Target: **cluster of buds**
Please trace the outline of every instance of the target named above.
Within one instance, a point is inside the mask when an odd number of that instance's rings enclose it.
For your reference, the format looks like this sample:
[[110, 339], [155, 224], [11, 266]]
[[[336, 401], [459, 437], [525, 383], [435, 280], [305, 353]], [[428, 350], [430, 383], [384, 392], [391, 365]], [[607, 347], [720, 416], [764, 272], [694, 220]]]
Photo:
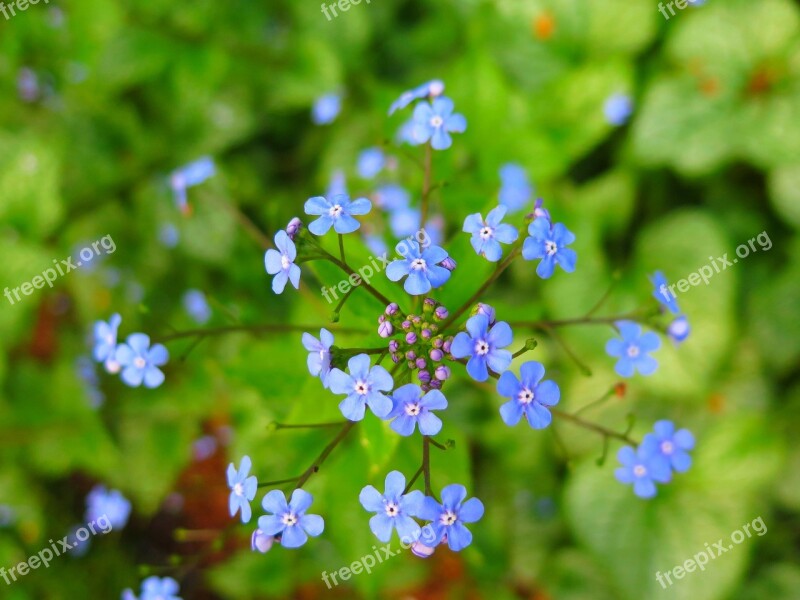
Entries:
[[404, 360], [411, 371], [417, 371], [417, 378], [423, 391], [441, 388], [443, 384], [452, 374], [449, 366], [442, 364], [445, 358], [453, 360], [450, 351], [452, 336], [445, 337], [438, 333], [440, 323], [447, 319], [449, 314], [446, 308], [430, 298], [426, 298], [423, 303], [423, 315], [401, 315], [397, 303], [390, 303], [378, 320], [378, 334], [384, 338], [392, 338], [388, 346], [392, 359], [397, 364]]

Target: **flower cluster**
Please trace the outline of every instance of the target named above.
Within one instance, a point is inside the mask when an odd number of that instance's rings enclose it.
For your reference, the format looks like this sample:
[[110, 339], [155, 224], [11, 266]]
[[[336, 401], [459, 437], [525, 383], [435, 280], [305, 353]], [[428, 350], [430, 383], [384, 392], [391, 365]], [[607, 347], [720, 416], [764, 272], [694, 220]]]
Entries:
[[680, 473], [686, 472], [691, 467], [691, 458], [687, 451], [694, 449], [694, 436], [686, 429], [675, 430], [674, 424], [666, 419], [655, 423], [654, 432], [646, 434], [641, 444], [635, 449], [631, 446], [622, 447], [618, 453], [618, 459], [622, 466], [615, 471], [615, 477], [623, 484], [633, 484], [634, 493], [641, 498], [653, 498], [656, 494], [656, 483], [667, 483], [671, 480], [673, 471]]
[[143, 333], [132, 333], [124, 343], [118, 343], [117, 339], [121, 318], [119, 314], [113, 314], [108, 322], [99, 321], [94, 324], [94, 341], [93, 356], [96, 361], [103, 364], [107, 372], [113, 374], [119, 373], [123, 382], [128, 386], [137, 387], [143, 384], [150, 389], [160, 386], [165, 378], [164, 374], [158, 367], [165, 365], [170, 357], [164, 345], [156, 343], [151, 346], [150, 337]]
[[[170, 577], [160, 578], [156, 576], [152, 576], [143, 580], [140, 594], [138, 600], [182, 600], [177, 594], [179, 593], [179, 585], [177, 581]], [[127, 589], [122, 592], [121, 600], [137, 600], [132, 590]]]

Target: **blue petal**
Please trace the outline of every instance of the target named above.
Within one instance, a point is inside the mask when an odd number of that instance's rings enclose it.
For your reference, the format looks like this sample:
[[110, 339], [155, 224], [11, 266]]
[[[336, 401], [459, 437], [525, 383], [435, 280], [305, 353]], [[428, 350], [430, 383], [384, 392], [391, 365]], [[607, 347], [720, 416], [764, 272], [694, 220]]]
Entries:
[[443, 150], [449, 148], [452, 144], [452, 139], [450, 135], [442, 128], [435, 128], [432, 138], [431, 143], [432, 148], [438, 150]]
[[354, 382], [352, 377], [337, 368], [333, 368], [329, 373], [328, 384], [331, 391], [335, 394], [350, 394], [354, 389]]
[[535, 386], [543, 377], [545, 373], [544, 367], [540, 362], [534, 361], [528, 361], [523, 364], [520, 369], [521, 380], [523, 384], [529, 387]]
[[359, 198], [353, 201], [352, 201], [347, 211], [352, 215], [364, 215], [369, 213], [371, 209], [372, 205], [370, 201], [366, 198]]
[[304, 206], [305, 214], [319, 216], [328, 214], [332, 204], [325, 198], [321, 196], [308, 198]]
[[447, 408], [448, 404], [444, 394], [438, 390], [434, 389], [427, 392], [422, 398], [420, 404], [429, 410], [438, 410]]
[[502, 322], [496, 322], [495, 324], [488, 333], [487, 340], [496, 348], [503, 348], [511, 344], [513, 340], [513, 333], [508, 323], [500, 321]]
[[350, 358], [348, 362], [348, 368], [353, 379], [360, 380], [367, 380], [370, 375], [370, 357], [366, 354], [359, 354]]
[[467, 492], [465, 487], [460, 484], [451, 484], [443, 488], [441, 493], [442, 505], [446, 508], [452, 509], [459, 505], [466, 497]]
[[537, 386], [535, 394], [537, 402], [545, 406], [551, 406], [559, 403], [560, 397], [560, 390], [557, 384], [549, 380], [543, 382]]
[[387, 417], [392, 410], [393, 404], [391, 400], [386, 396], [378, 392], [373, 391], [366, 395], [366, 403], [377, 417], [383, 419]]
[[295, 513], [303, 513], [310, 507], [313, 501], [313, 496], [304, 490], [300, 489], [295, 489], [292, 494], [289, 504], [289, 508]]
[[451, 345], [451, 354], [456, 358], [465, 358], [472, 355], [473, 349], [473, 341], [467, 333], [459, 332], [455, 337]]
[[409, 274], [409, 263], [405, 260], [395, 260], [390, 263], [386, 269], [386, 274], [390, 281], [398, 281], [404, 276]]
[[342, 234], [348, 234], [360, 228], [360, 222], [351, 216], [347, 214], [342, 213], [339, 217], [334, 220], [334, 228], [337, 233]]
[[495, 230], [494, 235], [495, 239], [502, 243], [509, 244], [515, 242], [518, 238], [518, 230], [509, 224], [500, 224]]
[[447, 542], [450, 549], [454, 551], [459, 551], [468, 546], [469, 546], [472, 540], [472, 533], [458, 521], [448, 528], [447, 535], [448, 537]]
[[431, 286], [434, 288], [438, 288], [445, 284], [449, 279], [452, 273], [447, 269], [437, 265], [429, 265], [427, 269], [427, 276]]
[[413, 434], [416, 422], [414, 418], [406, 414], [401, 414], [390, 423], [391, 429], [403, 436], [409, 436]]
[[624, 446], [618, 450], [617, 457], [620, 463], [625, 466], [632, 467], [636, 463], [637, 459], [635, 450], [630, 446]]
[[161, 344], [155, 344], [149, 349], [147, 358], [150, 363], [156, 366], [160, 366], [166, 364], [169, 358], [169, 354], [165, 346]]
[[412, 295], [421, 295], [430, 291], [431, 285], [428, 279], [423, 275], [421, 271], [415, 270], [411, 270], [404, 284], [404, 288], [406, 292]]
[[509, 367], [512, 361], [512, 354], [506, 350], [494, 350], [487, 355], [486, 356], [486, 362], [489, 368], [496, 373], [502, 373]]
[[681, 451], [676, 451], [671, 458], [671, 462], [672, 466], [675, 471], [680, 473], [688, 471], [691, 465], [692, 460], [689, 454], [685, 452]]
[[385, 479], [385, 497], [391, 499], [395, 500], [399, 499], [405, 489], [406, 481], [404, 475], [399, 471], [395, 470], [388, 473]]
[[552, 422], [552, 415], [547, 409], [537, 402], [533, 402], [526, 406], [525, 413], [530, 425], [533, 429], [544, 429]]
[[131, 366], [124, 369], [121, 374], [121, 378], [123, 382], [132, 387], [136, 387], [141, 385], [144, 375], [144, 371], [135, 367]]
[[660, 348], [661, 344], [661, 340], [659, 336], [651, 331], [643, 334], [639, 339], [638, 345], [639, 345], [641, 351], [646, 352], [651, 352]]
[[537, 266], [536, 272], [542, 279], [546, 279], [550, 278], [553, 274], [554, 270], [554, 260], [553, 256], [545, 256]]
[[567, 248], [560, 248], [556, 255], [556, 262], [561, 266], [564, 271], [569, 273], [574, 272], [577, 258], [577, 254], [574, 250]]
[[575, 241], [575, 237], [573, 233], [568, 230], [562, 223], [556, 223], [552, 229], [552, 240], [557, 244], [559, 248], [569, 245]]
[[260, 517], [258, 520], [258, 528], [262, 530], [265, 535], [275, 535], [281, 532], [286, 527], [282, 521], [280, 516], [276, 515], [266, 515]]
[[483, 255], [487, 260], [491, 262], [495, 262], [499, 261], [503, 254], [502, 249], [500, 243], [493, 239], [489, 239], [484, 242], [482, 250]]
[[695, 442], [694, 437], [689, 431], [685, 429], [681, 429], [676, 432], [673, 439], [676, 445], [680, 448], [686, 450], [690, 450], [694, 448]]
[[425, 496], [420, 490], [414, 490], [405, 495], [402, 500], [401, 506], [404, 513], [411, 516], [423, 518], [419, 513], [423, 508], [425, 501]]
[[281, 514], [287, 511], [288, 507], [284, 493], [279, 490], [272, 490], [263, 497], [262, 502], [262, 506], [265, 511], [269, 513], [273, 513], [277, 515]]
[[463, 231], [470, 233], [478, 233], [483, 227], [483, 222], [482, 217], [480, 213], [475, 213], [467, 216], [464, 221], [463, 226]]
[[402, 514], [395, 518], [395, 527], [401, 540], [407, 543], [418, 538], [420, 533], [420, 526], [409, 516]]
[[284, 291], [286, 283], [288, 282], [288, 274], [284, 271], [280, 271], [273, 279], [272, 286], [273, 293], [280, 294]]
[[462, 521], [468, 523], [476, 522], [481, 519], [484, 513], [484, 505], [478, 498], [471, 498], [462, 504], [458, 517]]
[[155, 366], [148, 366], [145, 370], [143, 379], [145, 387], [152, 389], [161, 385], [165, 379], [163, 372]]
[[427, 495], [418, 511], [417, 517], [426, 520], [437, 522], [439, 519], [443, 510], [442, 506], [433, 498]]
[[324, 530], [324, 521], [322, 517], [318, 515], [303, 515], [299, 520], [299, 524], [309, 536], [316, 537], [320, 535]]
[[622, 357], [625, 347], [625, 343], [621, 339], [617, 338], [613, 338], [607, 341], [605, 349], [606, 353], [613, 357]]
[[466, 328], [473, 340], [484, 339], [486, 336], [489, 324], [488, 317], [483, 314], [476, 314], [469, 319], [466, 324]]
[[658, 362], [653, 358], [649, 356], [641, 355], [636, 359], [634, 364], [641, 374], [645, 376], [652, 375], [657, 370], [658, 366]]
[[651, 480], [647, 479], [637, 479], [634, 483], [634, 493], [638, 496], [642, 498], [653, 498], [656, 494], [656, 486]]
[[522, 254], [524, 259], [531, 260], [542, 258], [545, 256], [544, 246], [542, 242], [535, 240], [528, 236], [524, 241], [523, 244]]
[[421, 435], [432, 436], [438, 434], [442, 428], [442, 420], [434, 414], [428, 411], [423, 411], [418, 418], [418, 424]]
[[288, 274], [289, 280], [292, 284], [295, 289], [299, 289], [299, 283], [301, 272], [299, 265], [292, 264], [289, 269], [289, 273]]
[[415, 402], [420, 398], [421, 392], [420, 386], [413, 384], [406, 384], [394, 390], [393, 395], [394, 399], [403, 404], [407, 402]]
[[284, 530], [281, 537], [281, 546], [288, 548], [296, 548], [302, 546], [307, 542], [308, 536], [299, 525], [297, 525], [286, 527]]
[[466, 119], [463, 115], [459, 114], [455, 114], [448, 117], [445, 121], [443, 126], [446, 131], [456, 133], [463, 133], [467, 127], [467, 123]]
[[369, 522], [370, 529], [375, 536], [382, 542], [389, 542], [394, 525], [394, 519], [388, 516], [385, 512], [381, 512], [372, 517]]
[[393, 378], [385, 368], [377, 364], [376, 366], [372, 367], [367, 376], [367, 381], [374, 389], [387, 392], [392, 390], [394, 383]]
[[512, 399], [500, 406], [500, 411], [501, 417], [505, 424], [509, 426], [513, 426], [517, 424], [521, 418], [523, 413], [522, 405], [515, 399]]
[[383, 511], [384, 509], [383, 495], [372, 485], [366, 485], [359, 494], [359, 500], [365, 510], [372, 512]]
[[[432, 245], [423, 249], [420, 256], [430, 265], [437, 264], [441, 262], [448, 257], [448, 253], [443, 247]], [[430, 227], [430, 222], [427, 226]]]
[[482, 382], [488, 380], [488, 372], [485, 359], [477, 356], [471, 356], [467, 364], [467, 371], [470, 376], [477, 381]]
[[625, 357], [619, 359], [615, 365], [614, 369], [620, 376], [625, 377], [633, 377], [635, 370], [633, 361]]
[[348, 396], [339, 404], [339, 408], [345, 418], [352, 421], [359, 421], [364, 418], [366, 407], [363, 397], [353, 393]]
[[329, 215], [325, 214], [314, 221], [310, 223], [308, 228], [310, 232], [318, 236], [323, 235], [328, 232], [333, 225], [333, 220]]

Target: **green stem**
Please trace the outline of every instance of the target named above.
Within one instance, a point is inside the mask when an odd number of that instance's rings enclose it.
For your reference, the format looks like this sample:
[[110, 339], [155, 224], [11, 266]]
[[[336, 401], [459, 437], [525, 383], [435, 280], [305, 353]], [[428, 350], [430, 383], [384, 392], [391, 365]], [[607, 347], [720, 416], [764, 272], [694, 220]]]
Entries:
[[[306, 332], [310, 330], [318, 330], [320, 326], [280, 324], [260, 324], [256, 325], [235, 325], [212, 328], [181, 331], [157, 337], [152, 341], [162, 343], [184, 338], [197, 336], [201, 336], [205, 337], [237, 332], [248, 332], [252, 333], [269, 332], [281, 332], [281, 333], [298, 331], [302, 332]], [[331, 331], [343, 333], [369, 333], [369, 331], [361, 328], [335, 327], [330, 327]]]
[[348, 421], [343, 426], [340, 431], [336, 436], [324, 449], [311, 465], [300, 477], [297, 481], [295, 489], [301, 488], [314, 473], [318, 472], [320, 467], [331, 453], [347, 435], [350, 431], [358, 423], [355, 421]]
[[300, 429], [323, 428], [335, 427], [344, 425], [347, 422], [341, 421], [335, 421], [337, 422], [332, 422], [308, 424], [286, 424], [274, 422], [270, 424], [270, 427], [276, 430], [287, 429]]
[[345, 256], [344, 245], [344, 239], [342, 234], [338, 234], [339, 249], [340, 253], [340, 258], [343, 264], [346, 262]]
[[[346, 262], [332, 255], [323, 249], [319, 249], [323, 253], [323, 257], [333, 263], [349, 275], [353, 275], [357, 274]], [[386, 306], [392, 302], [369, 284], [362, 279], [362, 281], [359, 287], [363, 287], [385, 306]]]
[[614, 431], [597, 424], [582, 419], [572, 414], [560, 410], [554, 407], [547, 407], [553, 415], [571, 422], [577, 425], [603, 435], [604, 437], [617, 439], [632, 445], [637, 446], [638, 442], [629, 437], [628, 435]]
[[300, 479], [300, 475], [296, 477], [290, 478], [259, 483], [257, 487], [260, 488], [273, 486], [282, 484], [296, 481]]
[[403, 490], [403, 495], [407, 494], [411, 489], [413, 485], [419, 477], [423, 472], [423, 466], [420, 467], [408, 483], [404, 491]]

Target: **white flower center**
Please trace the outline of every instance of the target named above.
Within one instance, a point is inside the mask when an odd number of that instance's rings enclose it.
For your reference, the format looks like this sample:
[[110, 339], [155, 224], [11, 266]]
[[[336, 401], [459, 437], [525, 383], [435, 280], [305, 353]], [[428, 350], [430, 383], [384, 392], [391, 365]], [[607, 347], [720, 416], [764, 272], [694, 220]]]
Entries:
[[674, 446], [672, 442], [668, 441], [664, 441], [661, 445], [661, 449], [663, 454], [667, 455], [671, 455], [674, 451]]
[[435, 128], [440, 128], [443, 124], [443, 120], [441, 116], [435, 115], [430, 120], [430, 125]]
[[490, 238], [493, 237], [494, 229], [488, 226], [485, 226], [481, 229], [479, 234], [481, 238], [485, 240]]
[[326, 356], [328, 353], [328, 351], [324, 349], [323, 349], [319, 351], [319, 355], [321, 360], [324, 361]]
[[449, 526], [453, 525], [457, 520], [457, 516], [452, 510], [448, 510], [442, 514], [440, 518], [440, 522], [442, 525]]
[[421, 407], [419, 403], [413, 402], [415, 403], [407, 403], [404, 408], [405, 412], [408, 416], [415, 416], [419, 415], [421, 411]]
[[631, 358], [635, 358], [639, 356], [640, 352], [640, 350], [638, 346], [634, 345], [630, 345], [627, 350], [627, 355]]
[[525, 404], [529, 404], [533, 401], [534, 397], [534, 393], [530, 389], [526, 387], [521, 390], [518, 395], [518, 399], [520, 403]]
[[334, 218], [338, 217], [342, 212], [343, 210], [341, 206], [342, 205], [336, 204], [329, 209], [329, 215]]
[[139, 369], [143, 369], [146, 365], [146, 361], [144, 358], [140, 357], [136, 357], [133, 361], [133, 365], [137, 368]]
[[234, 493], [238, 496], [243, 496], [244, 494], [244, 489], [242, 484], [240, 483], [236, 483], [233, 488]]
[[489, 344], [484, 340], [478, 340], [475, 344], [474, 348], [476, 353], [481, 356], [488, 354], [489, 350]]
[[288, 256], [282, 253], [281, 258], [281, 265], [284, 270], [288, 269], [292, 263]]
[[390, 517], [396, 517], [399, 513], [399, 507], [397, 503], [391, 502], [387, 502], [385, 509], [386, 514]]
[[119, 361], [108, 359], [105, 364], [107, 371], [111, 374], [115, 374], [119, 372], [121, 368]]
[[415, 258], [411, 263], [411, 268], [415, 270], [424, 270], [426, 267], [426, 262], [424, 259], [420, 258]]
[[285, 512], [281, 518], [281, 522], [285, 525], [289, 527], [293, 526], [298, 523], [298, 519], [295, 514], [290, 512]]
[[354, 388], [356, 393], [363, 396], [369, 392], [369, 386], [365, 381], [358, 380], [355, 384]]
[[550, 256], [554, 255], [557, 252], [558, 248], [557, 244], [553, 241], [549, 240], [545, 242], [545, 250], [547, 255]]
[[637, 477], [642, 477], [646, 475], [647, 473], [647, 469], [642, 465], [636, 465], [633, 470], [634, 475]]

